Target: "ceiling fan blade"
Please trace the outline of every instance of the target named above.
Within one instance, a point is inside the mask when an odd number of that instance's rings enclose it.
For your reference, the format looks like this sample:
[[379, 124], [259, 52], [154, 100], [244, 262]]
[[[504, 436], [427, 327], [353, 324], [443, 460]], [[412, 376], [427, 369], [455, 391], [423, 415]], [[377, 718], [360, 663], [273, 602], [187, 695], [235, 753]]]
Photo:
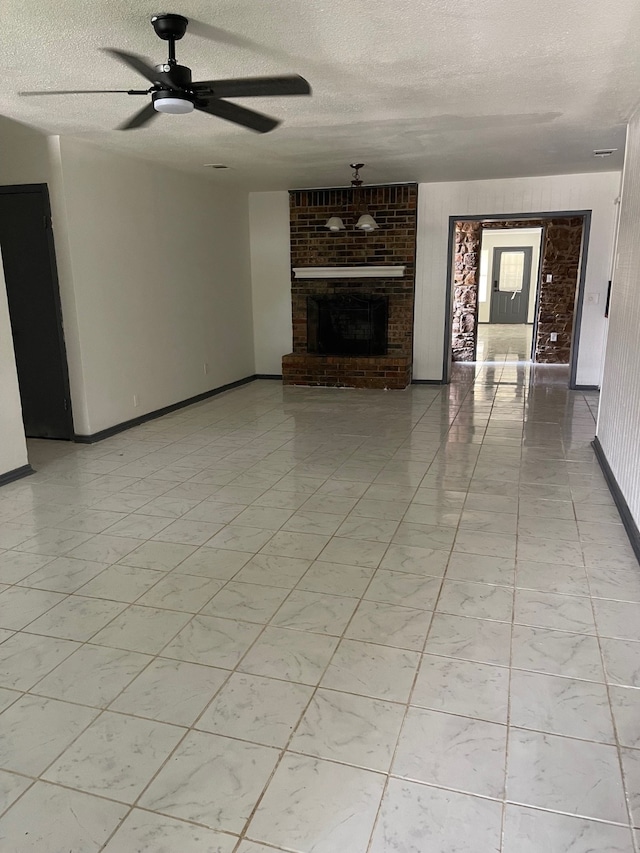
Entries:
[[115, 58], [134, 70], [153, 84], [160, 83], [165, 89], [175, 90], [179, 90], [180, 87], [176, 86], [171, 80], [168, 74], [158, 70], [143, 57], [138, 55], [112, 48], [103, 48], [102, 50]]
[[302, 77], [298, 75], [245, 78], [223, 80], [216, 80], [196, 82], [192, 84], [193, 90], [201, 94], [209, 93], [217, 98], [236, 97], [269, 96], [304, 95], [311, 95], [311, 88], [308, 82]]
[[260, 133], [269, 132], [279, 125], [280, 121], [260, 113], [220, 99], [213, 99], [208, 101], [196, 101], [195, 108], [201, 111], [219, 117], [236, 124], [243, 126]]
[[107, 93], [124, 93], [134, 95], [144, 95], [148, 94], [148, 90], [44, 90], [42, 91], [33, 91], [19, 92], [19, 96], [32, 96], [55, 95], [84, 94]]
[[195, 19], [189, 17], [188, 33], [204, 38], [223, 44], [227, 44], [234, 47], [247, 47], [252, 48], [256, 44], [249, 39], [236, 34]]
[[158, 114], [154, 107], [152, 102], [151, 102], [136, 113], [128, 120], [117, 128], [120, 130], [128, 130], [138, 128], [143, 126], [155, 118]]

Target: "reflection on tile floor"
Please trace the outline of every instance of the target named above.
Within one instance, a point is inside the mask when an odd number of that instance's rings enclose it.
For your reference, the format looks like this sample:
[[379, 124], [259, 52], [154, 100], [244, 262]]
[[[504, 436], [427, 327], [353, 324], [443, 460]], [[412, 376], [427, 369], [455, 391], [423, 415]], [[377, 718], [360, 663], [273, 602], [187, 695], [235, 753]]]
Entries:
[[566, 391], [567, 370], [510, 362], [512, 348], [495, 346], [487, 363], [457, 366], [451, 387], [419, 386], [393, 393], [293, 388], [262, 380], [90, 446], [32, 441], [30, 453], [38, 474], [0, 490], [0, 850], [45, 853], [205, 853], [562, 853], [633, 853], [632, 829], [640, 826], [640, 572], [591, 449], [598, 395]]
[[531, 358], [533, 325], [525, 324], [502, 324], [482, 323], [478, 325], [477, 350], [477, 362], [528, 362]]

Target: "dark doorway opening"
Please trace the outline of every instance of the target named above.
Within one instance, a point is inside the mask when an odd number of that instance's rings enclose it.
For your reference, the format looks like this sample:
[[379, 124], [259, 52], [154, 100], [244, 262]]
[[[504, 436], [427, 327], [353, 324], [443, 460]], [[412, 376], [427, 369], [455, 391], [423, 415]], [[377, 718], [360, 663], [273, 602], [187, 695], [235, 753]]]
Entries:
[[25, 432], [26, 436], [35, 438], [72, 439], [73, 431], [68, 372], [48, 194], [46, 184], [0, 187], [0, 242]]
[[387, 330], [388, 296], [330, 295], [326, 296], [309, 296], [307, 302], [307, 330], [308, 352], [325, 355], [370, 356], [387, 354]]

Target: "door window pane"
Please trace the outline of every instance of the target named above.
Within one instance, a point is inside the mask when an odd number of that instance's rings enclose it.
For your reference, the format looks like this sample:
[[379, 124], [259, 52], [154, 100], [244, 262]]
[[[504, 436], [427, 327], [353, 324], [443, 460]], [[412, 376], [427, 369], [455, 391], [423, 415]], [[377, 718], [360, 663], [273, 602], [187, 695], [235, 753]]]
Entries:
[[521, 292], [523, 285], [524, 261], [524, 252], [520, 251], [511, 251], [501, 253], [499, 284], [499, 290], [505, 292]]

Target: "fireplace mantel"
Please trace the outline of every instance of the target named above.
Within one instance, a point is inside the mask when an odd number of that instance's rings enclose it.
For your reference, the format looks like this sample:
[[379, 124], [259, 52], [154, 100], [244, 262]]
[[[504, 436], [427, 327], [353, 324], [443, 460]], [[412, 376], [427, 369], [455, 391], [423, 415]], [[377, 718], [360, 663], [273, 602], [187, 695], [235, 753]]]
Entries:
[[293, 272], [296, 279], [371, 278], [398, 278], [404, 276], [406, 267], [404, 265], [396, 266], [387, 265], [383, 266], [366, 265], [358, 266], [332, 266], [294, 267]]

